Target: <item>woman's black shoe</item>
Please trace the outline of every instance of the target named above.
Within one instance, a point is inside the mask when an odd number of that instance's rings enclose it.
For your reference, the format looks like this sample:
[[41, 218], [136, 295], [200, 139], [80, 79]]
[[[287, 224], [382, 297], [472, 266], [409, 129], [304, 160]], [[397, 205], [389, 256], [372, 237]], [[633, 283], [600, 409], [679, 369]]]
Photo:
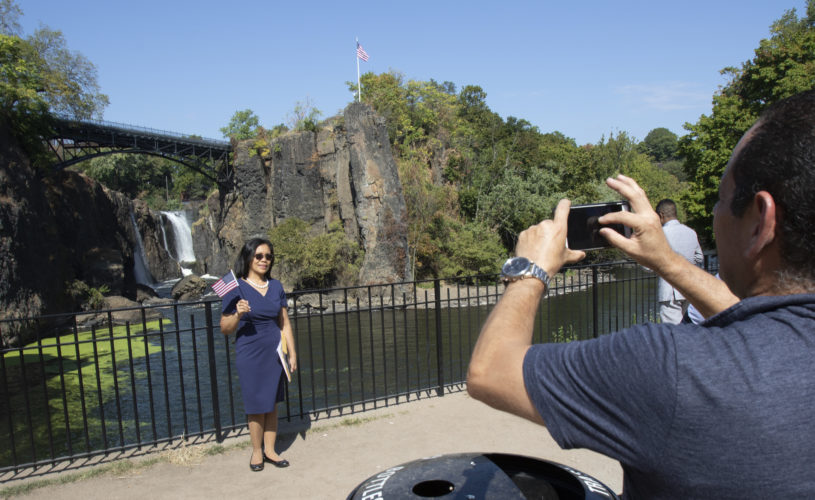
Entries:
[[275, 461], [270, 458], [269, 458], [264, 454], [263, 458], [264, 462], [269, 463], [275, 466], [275, 467], [282, 468], [288, 467], [290, 464], [288, 460], [284, 459], [283, 459], [279, 461]]
[[[258, 472], [264, 470], [264, 463], [262, 462], [258, 464], [252, 464], [250, 461], [249, 467], [250, 465], [250, 470], [254, 472]], [[264, 456], [264, 462], [266, 461]]]

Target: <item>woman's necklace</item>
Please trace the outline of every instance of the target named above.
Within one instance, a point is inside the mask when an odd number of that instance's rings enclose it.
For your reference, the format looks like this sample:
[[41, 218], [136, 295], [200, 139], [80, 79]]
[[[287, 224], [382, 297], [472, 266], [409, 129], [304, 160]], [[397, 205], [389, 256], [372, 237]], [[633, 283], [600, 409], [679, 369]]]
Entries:
[[252, 280], [247, 277], [246, 280], [247, 281], [251, 284], [257, 288], [262, 288], [260, 289], [267, 288], [268, 286], [268, 280], [262, 284], [258, 284], [256, 283]]

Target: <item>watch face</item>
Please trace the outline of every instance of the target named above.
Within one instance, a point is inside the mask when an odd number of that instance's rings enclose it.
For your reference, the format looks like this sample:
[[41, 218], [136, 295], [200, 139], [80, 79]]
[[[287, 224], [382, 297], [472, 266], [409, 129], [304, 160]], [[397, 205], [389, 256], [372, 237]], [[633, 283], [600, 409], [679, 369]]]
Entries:
[[509, 276], [518, 276], [525, 272], [529, 268], [530, 262], [527, 258], [521, 257], [515, 257], [506, 261], [502, 269], [502, 274]]

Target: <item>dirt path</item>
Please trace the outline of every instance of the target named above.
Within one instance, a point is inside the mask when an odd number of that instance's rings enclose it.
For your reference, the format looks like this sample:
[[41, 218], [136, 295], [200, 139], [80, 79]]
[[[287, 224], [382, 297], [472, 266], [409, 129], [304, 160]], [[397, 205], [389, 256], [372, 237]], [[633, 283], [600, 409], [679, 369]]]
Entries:
[[[617, 492], [622, 489], [622, 470], [617, 462], [587, 450], [561, 451], [544, 428], [513, 416], [496, 411], [460, 392], [359, 413], [312, 421], [309, 429], [295, 433], [281, 428], [279, 452], [293, 464], [287, 469], [276, 469], [268, 464], [263, 472], [251, 472], [248, 468], [250, 449], [236, 444], [249, 442], [246, 434], [223, 443], [227, 451], [190, 460], [188, 465], [178, 465], [165, 461], [119, 473], [108, 472], [99, 476], [65, 484], [37, 488], [19, 498], [44, 499], [136, 499], [171, 498], [175, 499], [236, 498], [343, 499], [364, 480], [392, 466], [433, 455], [466, 452], [498, 452], [531, 456], [569, 465], [598, 479]], [[1, 489], [35, 479], [3, 479]]]

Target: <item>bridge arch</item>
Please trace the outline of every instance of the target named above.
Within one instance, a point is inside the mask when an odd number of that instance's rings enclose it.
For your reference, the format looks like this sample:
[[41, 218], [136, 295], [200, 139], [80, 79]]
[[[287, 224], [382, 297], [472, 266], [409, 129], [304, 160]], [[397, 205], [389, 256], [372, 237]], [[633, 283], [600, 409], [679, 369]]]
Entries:
[[54, 121], [54, 134], [46, 139], [49, 148], [56, 158], [54, 168], [61, 169], [92, 158], [118, 153], [146, 154], [165, 158], [185, 166], [222, 185], [228, 184], [232, 180], [231, 146], [229, 142], [210, 139], [200, 139], [169, 132], [109, 122], [90, 120], [76, 120], [68, 117], [60, 116]]

